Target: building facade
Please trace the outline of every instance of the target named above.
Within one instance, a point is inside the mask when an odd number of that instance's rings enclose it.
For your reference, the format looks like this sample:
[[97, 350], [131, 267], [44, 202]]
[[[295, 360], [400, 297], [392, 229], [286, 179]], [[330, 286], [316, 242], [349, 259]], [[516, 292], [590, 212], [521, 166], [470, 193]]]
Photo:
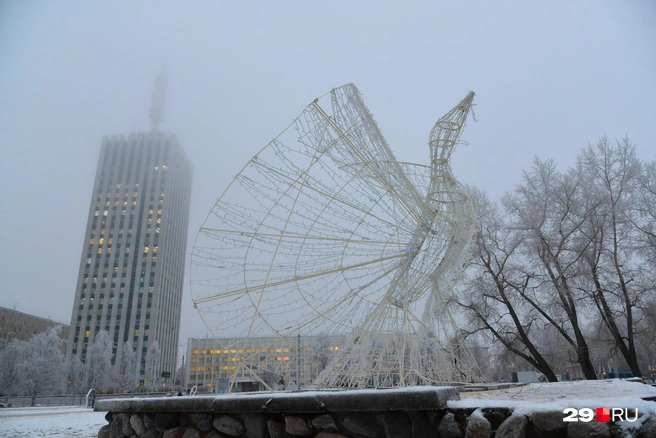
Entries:
[[0, 306], [0, 350], [4, 349], [6, 344], [16, 339], [21, 340], [27, 340], [39, 333], [47, 330], [52, 327], [61, 327], [60, 336], [64, 339], [68, 339], [69, 333], [69, 326], [52, 320], [6, 308]]
[[238, 338], [189, 338], [187, 348], [187, 367], [185, 380], [188, 388], [196, 386], [201, 392], [216, 392], [220, 379], [230, 379], [235, 382], [231, 392], [245, 392], [263, 390], [268, 386], [273, 389], [303, 389], [314, 383], [320, 373], [339, 350], [345, 339], [344, 335], [315, 335], [280, 338], [266, 337]]
[[180, 319], [191, 186], [191, 165], [175, 137], [157, 132], [131, 134], [128, 138], [107, 136], [103, 139], [89, 211], [71, 320], [67, 356], [75, 355], [84, 362], [96, 335], [105, 329], [113, 343], [112, 363], [119, 362], [123, 345], [129, 342], [136, 353], [136, 374], [142, 382], [146, 379], [147, 353], [157, 345], [160, 351], [159, 358], [153, 366], [157, 368], [157, 375], [175, 374]]

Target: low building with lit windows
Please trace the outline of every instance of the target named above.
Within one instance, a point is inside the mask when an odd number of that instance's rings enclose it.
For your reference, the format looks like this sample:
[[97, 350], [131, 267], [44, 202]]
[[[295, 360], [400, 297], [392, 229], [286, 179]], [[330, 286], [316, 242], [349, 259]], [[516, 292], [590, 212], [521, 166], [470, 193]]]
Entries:
[[265, 390], [268, 386], [273, 389], [303, 389], [312, 384], [344, 342], [344, 335], [317, 335], [281, 338], [265, 337], [241, 338], [192, 338], [188, 340], [187, 352], [188, 364], [186, 372], [186, 381], [189, 388], [196, 386], [201, 392], [216, 392], [220, 380], [234, 380], [233, 392], [243, 392]]

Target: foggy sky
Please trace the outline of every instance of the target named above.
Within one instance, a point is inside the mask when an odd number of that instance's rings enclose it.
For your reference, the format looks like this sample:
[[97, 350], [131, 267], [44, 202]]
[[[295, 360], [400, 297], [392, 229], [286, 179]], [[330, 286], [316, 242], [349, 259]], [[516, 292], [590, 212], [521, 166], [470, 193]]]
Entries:
[[[149, 109], [154, 77], [163, 64], [167, 65], [169, 86], [162, 130], [176, 134], [192, 162], [194, 173], [187, 254], [207, 213], [229, 182], [260, 148], [282, 131], [313, 99], [344, 83], [356, 83], [398, 160], [428, 163], [428, 134], [435, 121], [473, 89], [477, 122], [470, 121], [462, 138], [471, 144], [454, 151], [454, 172], [459, 181], [486, 189], [493, 199], [512, 189], [535, 156], [555, 158], [562, 170], [571, 165], [579, 149], [605, 135], [613, 139], [627, 135], [636, 143], [640, 159], [656, 159], [656, 3], [650, 0], [620, 1], [607, 0], [532, 2], [519, 0], [499, 2], [416, 1], [412, 2], [294, 1], [256, 2], [111, 2], [4, 2], [0, 4], [0, 174], [2, 178], [0, 228], [0, 305], [69, 323], [98, 155], [102, 136], [150, 130]], [[181, 341], [207, 333], [192, 306], [187, 276], [183, 301]]]

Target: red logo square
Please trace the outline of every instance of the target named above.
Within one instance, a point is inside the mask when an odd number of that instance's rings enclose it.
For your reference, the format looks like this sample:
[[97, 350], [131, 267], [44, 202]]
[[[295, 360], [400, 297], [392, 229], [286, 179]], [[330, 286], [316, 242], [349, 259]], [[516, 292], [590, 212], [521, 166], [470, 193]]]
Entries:
[[610, 420], [610, 408], [596, 408], [596, 422], [609, 422]]

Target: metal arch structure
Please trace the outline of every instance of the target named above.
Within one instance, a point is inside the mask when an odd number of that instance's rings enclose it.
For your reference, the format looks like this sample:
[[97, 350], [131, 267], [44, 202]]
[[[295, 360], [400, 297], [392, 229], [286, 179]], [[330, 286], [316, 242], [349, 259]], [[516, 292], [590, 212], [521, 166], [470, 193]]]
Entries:
[[[468, 263], [475, 231], [476, 215], [470, 193], [452, 176], [450, 157], [459, 140], [474, 99], [473, 91], [436, 123], [429, 136], [430, 160], [427, 164], [398, 162], [354, 85], [350, 84], [334, 89], [311, 103], [282, 133], [258, 152], [241, 170], [211, 209], [197, 236], [191, 256], [191, 298], [214, 337], [271, 337], [273, 345], [281, 339], [306, 335], [341, 335], [344, 342], [333, 353], [313, 383], [325, 387], [377, 387], [470, 382], [478, 380], [481, 374], [445, 303]], [[248, 358], [240, 357], [232, 377], [248, 375], [263, 383], [261, 370], [245, 364]], [[301, 375], [293, 364], [273, 364], [265, 370], [292, 379]]]

